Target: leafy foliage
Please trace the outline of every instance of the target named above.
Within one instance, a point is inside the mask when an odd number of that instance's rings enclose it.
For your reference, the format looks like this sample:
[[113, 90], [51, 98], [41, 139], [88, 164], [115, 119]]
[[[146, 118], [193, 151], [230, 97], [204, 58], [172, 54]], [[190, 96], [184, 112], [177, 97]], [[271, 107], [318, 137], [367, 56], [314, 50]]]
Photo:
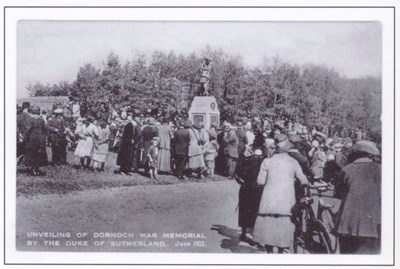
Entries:
[[325, 126], [329, 125], [359, 127], [367, 130], [380, 128], [381, 102], [381, 80], [377, 78], [350, 79], [342, 77], [334, 70], [321, 65], [308, 65], [300, 66], [288, 63], [277, 58], [265, 59], [261, 66], [250, 68], [245, 66], [241, 55], [229, 55], [221, 50], [213, 50], [208, 46], [198, 55], [194, 52], [188, 55], [178, 55], [173, 52], [165, 53], [157, 50], [148, 59], [143, 53], [138, 53], [126, 63], [122, 63], [117, 55], [111, 52], [100, 70], [88, 63], [79, 69], [76, 80], [72, 83], [61, 82], [57, 85], [30, 84], [27, 89], [31, 96], [48, 96], [71, 95], [85, 100], [91, 106], [101, 101], [108, 103], [111, 107], [118, 108], [129, 105], [141, 111], [155, 108], [173, 111], [188, 107], [198, 87], [200, 77], [199, 68], [204, 57], [212, 59], [212, 70], [211, 91], [217, 99], [221, 113], [222, 120], [234, 121], [252, 115], [285, 117], [296, 115], [299, 121], [309, 126]]

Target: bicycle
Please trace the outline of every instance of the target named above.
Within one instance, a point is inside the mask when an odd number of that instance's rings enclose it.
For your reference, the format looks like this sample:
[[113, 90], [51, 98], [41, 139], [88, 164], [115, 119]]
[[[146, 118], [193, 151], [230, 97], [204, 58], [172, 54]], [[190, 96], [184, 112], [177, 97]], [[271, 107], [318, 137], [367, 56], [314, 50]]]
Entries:
[[[313, 253], [325, 253], [330, 254], [337, 253], [338, 249], [338, 244], [337, 237], [333, 234], [334, 224], [334, 214], [332, 211], [333, 205], [326, 203], [321, 199], [322, 193], [333, 189], [330, 185], [324, 183], [316, 185], [309, 185], [307, 188], [307, 195], [301, 199], [297, 206], [297, 210], [301, 210], [298, 212], [294, 212], [294, 221], [296, 225], [295, 233], [295, 237], [293, 249], [294, 253], [298, 253], [299, 249], [299, 246]], [[316, 216], [312, 207], [314, 200], [313, 196], [319, 196], [318, 203], [317, 216]], [[313, 189], [317, 190], [317, 194], [313, 194], [309, 191]]]

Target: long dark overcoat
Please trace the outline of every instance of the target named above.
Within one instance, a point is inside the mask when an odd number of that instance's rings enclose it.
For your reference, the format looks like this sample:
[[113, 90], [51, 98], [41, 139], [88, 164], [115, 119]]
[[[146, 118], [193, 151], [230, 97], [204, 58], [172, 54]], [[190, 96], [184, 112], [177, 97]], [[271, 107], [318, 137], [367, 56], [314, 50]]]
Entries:
[[116, 164], [127, 169], [132, 168], [133, 164], [133, 156], [134, 128], [132, 122], [128, 122], [125, 126], [124, 129], [120, 143], [120, 145]]
[[46, 166], [48, 163], [46, 148], [46, 139], [47, 131], [54, 130], [51, 128], [46, 126], [44, 119], [40, 117], [31, 117], [27, 125], [24, 136], [26, 139], [26, 149], [25, 162], [28, 167], [39, 167]]
[[254, 227], [255, 222], [257, 215], [263, 188], [257, 185], [257, 179], [261, 164], [263, 160], [263, 156], [251, 156], [244, 159], [243, 167], [237, 173], [239, 177], [244, 181], [240, 188], [239, 193], [239, 217], [238, 222], [240, 227]]
[[338, 183], [335, 189], [335, 197], [343, 199], [337, 215], [336, 232], [341, 235], [360, 237], [369, 237], [376, 238], [380, 237], [381, 217], [381, 165], [366, 158], [361, 158], [344, 167]]

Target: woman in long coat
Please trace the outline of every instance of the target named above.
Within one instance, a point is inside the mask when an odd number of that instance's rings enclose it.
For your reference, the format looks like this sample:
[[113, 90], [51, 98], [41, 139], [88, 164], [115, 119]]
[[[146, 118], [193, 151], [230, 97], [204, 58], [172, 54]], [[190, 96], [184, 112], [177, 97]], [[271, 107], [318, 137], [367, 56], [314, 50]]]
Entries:
[[149, 118], [148, 122], [148, 126], [144, 127], [141, 133], [143, 142], [143, 147], [142, 164], [145, 169], [146, 174], [149, 170], [147, 161], [147, 157], [148, 151], [151, 145], [151, 142], [153, 138], [158, 136], [158, 130], [156, 126], [155, 125], [155, 119], [153, 118]]
[[381, 165], [373, 160], [374, 157], [380, 155], [379, 151], [372, 141], [358, 141], [354, 146], [352, 152], [349, 156], [351, 163], [344, 167], [335, 189], [335, 197], [343, 199], [337, 215], [336, 231], [339, 236], [339, 244], [341, 253], [346, 254], [379, 254], [381, 246]]
[[120, 166], [119, 172], [125, 174], [127, 174], [131, 175], [133, 165], [134, 157], [134, 146], [133, 148], [135, 137], [135, 132], [136, 128], [134, 128], [134, 125], [132, 121], [129, 121], [124, 127], [120, 143], [116, 164]]
[[291, 220], [291, 211], [296, 202], [294, 185], [296, 180], [300, 180], [300, 184], [309, 184], [305, 175], [304, 175], [300, 166], [296, 160], [288, 155], [287, 151], [292, 147], [286, 135], [281, 134], [277, 138], [277, 150], [271, 158], [267, 158], [262, 162], [259, 174], [258, 173], [257, 183], [264, 186], [254, 230], [254, 241], [266, 247], [267, 252], [273, 252], [273, 247], [277, 247], [279, 253], [283, 253], [284, 249], [292, 248], [293, 244], [295, 227]]
[[49, 131], [53, 132], [57, 132], [59, 130], [47, 126], [44, 120], [40, 115], [40, 108], [36, 106], [31, 108], [31, 112], [32, 116], [27, 123], [26, 130], [25, 128], [24, 136], [26, 139], [26, 148], [25, 162], [27, 167], [30, 167], [29, 173], [33, 175], [42, 175], [44, 174], [39, 168], [47, 165], [48, 163], [46, 148], [46, 132]]
[[190, 121], [188, 121], [187, 126], [189, 132], [190, 138], [188, 157], [188, 168], [193, 170], [197, 170], [198, 174], [198, 177], [201, 177], [202, 170], [205, 168], [204, 153], [203, 147], [201, 144], [200, 135], [199, 131], [192, 127], [192, 125]]
[[158, 127], [159, 146], [158, 159], [158, 170], [163, 172], [167, 172], [171, 171], [171, 140], [173, 135], [170, 125], [169, 127], [169, 122], [165, 119], [164, 118], [162, 125]]
[[98, 127], [99, 129], [99, 135], [95, 142], [93, 155], [94, 167], [95, 170], [104, 171], [104, 168], [108, 153], [109, 149], [109, 143], [110, 131], [109, 127], [106, 122], [107, 121], [101, 121]]
[[248, 150], [253, 154], [243, 159], [243, 167], [237, 171], [237, 181], [241, 186], [239, 192], [239, 214], [238, 223], [241, 228], [242, 226], [242, 232], [239, 240], [245, 241], [246, 239], [247, 228], [254, 228], [255, 222], [257, 215], [263, 188], [257, 185], [257, 179], [261, 164], [264, 158], [260, 149], [258, 149], [253, 153], [252, 149]]

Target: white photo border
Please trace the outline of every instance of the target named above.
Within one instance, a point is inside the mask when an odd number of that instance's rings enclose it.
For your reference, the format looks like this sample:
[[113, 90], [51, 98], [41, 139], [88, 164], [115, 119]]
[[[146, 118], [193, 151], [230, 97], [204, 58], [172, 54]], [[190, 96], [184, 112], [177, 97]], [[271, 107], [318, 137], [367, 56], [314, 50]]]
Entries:
[[[257, 7], [205, 7], [197, 8], [189, 7], [169, 8], [167, 13], [163, 7], [84, 7], [45, 7], [4, 7], [4, 54], [5, 58], [4, 65], [4, 129], [4, 196], [4, 225], [4, 264], [104, 264], [160, 265], [165, 264], [197, 265], [195, 264], [234, 265], [245, 264], [254, 265], [392, 265], [394, 261], [394, 216], [394, 196], [395, 192], [394, 173], [394, 99], [395, 29], [395, 7], [358, 7]], [[94, 21], [195, 21], [289, 21], [293, 22], [308, 21], [336, 22], [341, 21], [379, 21], [382, 26], [382, 148], [382, 251], [381, 255], [283, 255], [231, 254], [144, 253], [74, 252], [42, 252], [16, 251], [15, 237], [16, 231], [16, 165], [15, 161], [16, 151], [15, 145], [16, 117], [17, 46], [17, 24], [19, 20], [71, 20]]]

